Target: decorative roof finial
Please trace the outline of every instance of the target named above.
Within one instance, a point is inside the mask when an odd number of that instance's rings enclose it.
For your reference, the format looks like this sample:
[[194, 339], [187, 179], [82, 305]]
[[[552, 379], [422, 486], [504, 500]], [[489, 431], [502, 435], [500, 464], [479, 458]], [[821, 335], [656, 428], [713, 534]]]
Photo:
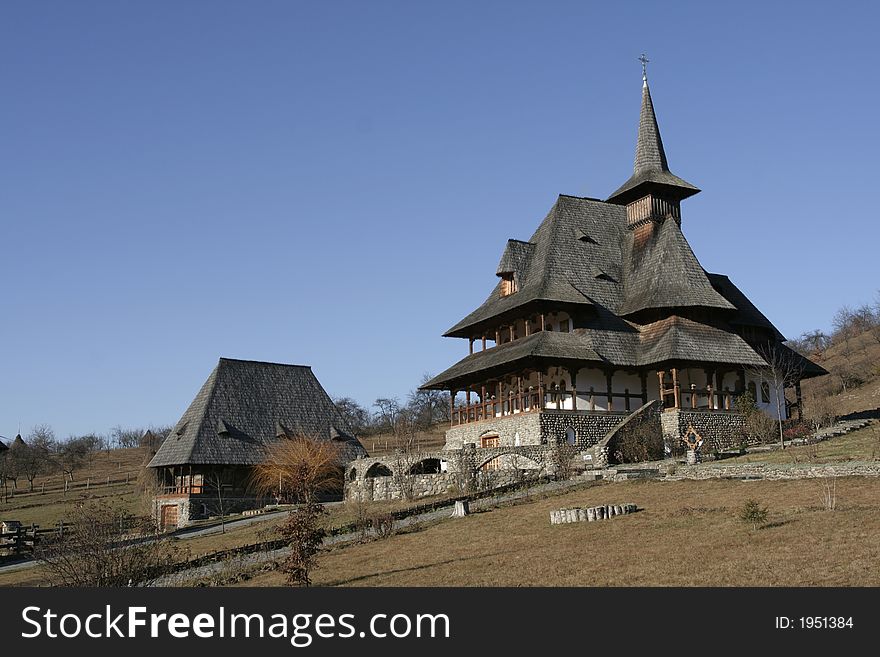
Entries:
[[642, 64], [643, 76], [643, 81], [646, 85], [647, 81], [647, 76], [646, 71], [647, 65], [650, 61], [647, 57], [645, 53], [642, 53], [638, 59]]

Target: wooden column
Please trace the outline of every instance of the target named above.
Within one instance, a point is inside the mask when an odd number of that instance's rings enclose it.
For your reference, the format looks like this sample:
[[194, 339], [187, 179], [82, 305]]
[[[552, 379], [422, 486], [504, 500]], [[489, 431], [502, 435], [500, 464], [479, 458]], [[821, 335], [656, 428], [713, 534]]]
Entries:
[[704, 373], [706, 377], [707, 383], [707, 395], [708, 399], [707, 406], [707, 410], [711, 411], [714, 410], [714, 394], [713, 396], [714, 388], [713, 381], [715, 374], [714, 370], [704, 368]]
[[510, 326], [510, 338], [511, 342], [515, 340], [515, 326], [513, 322]]
[[495, 338], [496, 346], [500, 346], [500, 326], [495, 332]]
[[540, 321], [541, 331], [545, 331], [546, 330], [545, 319], [545, 314], [541, 312], [540, 317]]
[[482, 416], [484, 420], [487, 415], [486, 411], [487, 405], [486, 389], [486, 385], [482, 383], [481, 388], [480, 400], [481, 402]]
[[472, 355], [474, 352], [474, 338], [469, 338], [469, 355]]
[[681, 408], [680, 401], [680, 390], [678, 378], [678, 372], [677, 368], [672, 368], [673, 391], [674, 395], [674, 408]]
[[531, 319], [532, 318], [528, 317], [525, 320], [525, 326], [524, 331], [525, 337], [527, 337], [531, 334], [530, 329]]
[[648, 403], [647, 378], [647, 372], [641, 370], [640, 375], [641, 390], [642, 402], [643, 405]]
[[606, 375], [607, 395], [607, 411], [613, 411], [613, 397], [612, 378], [613, 370], [606, 370], [605, 375]]
[[568, 369], [571, 381], [572, 395], [572, 410], [577, 411], [578, 398], [577, 391], [577, 374], [578, 368], [574, 367]]
[[745, 394], [746, 390], [746, 373], [744, 369], [738, 370], [738, 378], [740, 385], [740, 392]]
[[591, 386], [589, 392], [589, 405], [588, 410], [595, 411], [595, 393], [594, 388], [595, 387]]
[[541, 411], [544, 407], [544, 394], [543, 369], [538, 370], [538, 383], [539, 403], [538, 407]]
[[503, 400], [502, 394], [503, 386], [502, 381], [498, 380], [496, 388], [496, 401], [498, 405], [498, 409], [496, 412], [497, 415], [502, 416], [504, 415]]
[[450, 425], [454, 425], [455, 415], [455, 410], [454, 403], [457, 391], [453, 389], [450, 392]]
[[486, 349], [486, 341], [487, 339], [485, 334], [483, 334], [482, 337], [482, 350], [485, 351]]
[[523, 396], [522, 375], [517, 375], [517, 391], [518, 399], [517, 406], [520, 411], [524, 410], [523, 400]]

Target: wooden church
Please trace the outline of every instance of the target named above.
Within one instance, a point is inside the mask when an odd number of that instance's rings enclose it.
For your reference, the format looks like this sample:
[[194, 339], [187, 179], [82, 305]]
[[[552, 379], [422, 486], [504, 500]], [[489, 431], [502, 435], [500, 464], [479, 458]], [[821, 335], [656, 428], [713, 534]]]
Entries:
[[[669, 440], [679, 440], [691, 426], [710, 437], [731, 436], [742, 423], [735, 409], [735, 397], [750, 389], [760, 409], [775, 414], [770, 379], [761, 375], [768, 348], [794, 354], [783, 345], [784, 337], [727, 276], [705, 272], [682, 232], [681, 202], [701, 190], [670, 172], [647, 80], [643, 75], [641, 109], [633, 174], [605, 200], [560, 195], [533, 235], [526, 241], [509, 239], [496, 270], [498, 282], [484, 302], [445, 333], [446, 337], [464, 338], [469, 344], [467, 356], [425, 384], [424, 388], [446, 390], [466, 402], [452, 407], [452, 425], [447, 433], [447, 447], [544, 444], [556, 440], [587, 447], [594, 444], [626, 416], [655, 399], [661, 404], [663, 433]], [[823, 374], [822, 368], [803, 359], [798, 379]]]

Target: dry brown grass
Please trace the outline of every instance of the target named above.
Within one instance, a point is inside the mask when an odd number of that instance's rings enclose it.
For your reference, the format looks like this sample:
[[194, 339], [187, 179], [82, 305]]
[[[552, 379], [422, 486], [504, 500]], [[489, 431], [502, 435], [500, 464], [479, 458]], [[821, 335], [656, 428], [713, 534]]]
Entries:
[[[15, 519], [27, 525], [33, 523], [43, 526], [51, 525], [69, 518], [72, 509], [84, 500], [106, 498], [132, 512], [144, 512], [143, 498], [138, 491], [138, 474], [144, 463], [146, 455], [141, 448], [101, 451], [95, 455], [91, 468], [84, 467], [74, 473], [74, 487], [65, 494], [63, 490], [63, 476], [58, 474], [36, 477], [34, 493], [27, 492], [27, 481], [19, 481], [19, 490], [4, 504], [0, 499], [0, 519]], [[90, 486], [88, 491], [80, 486], [90, 479]], [[108, 475], [113, 483], [106, 485]], [[45, 494], [39, 491], [44, 484]], [[127, 474], [129, 483], [124, 483]]]
[[777, 450], [766, 452], [756, 452], [723, 460], [721, 464], [750, 463], [785, 464], [796, 463], [830, 463], [852, 461], [872, 461], [880, 457], [880, 424], [875, 423], [864, 428], [836, 438], [809, 445], [797, 446], [789, 446], [784, 450]]
[[[426, 431], [419, 432], [414, 442], [416, 451], [435, 451], [441, 449], [445, 444], [445, 431], [449, 425], [437, 425]], [[396, 445], [396, 438], [391, 434], [379, 434], [360, 438], [361, 443], [371, 456], [380, 456], [392, 453]]]
[[[339, 548], [322, 556], [315, 578], [315, 585], [342, 586], [819, 586], [880, 586], [880, 478], [848, 478], [837, 480], [837, 511], [821, 510], [821, 480], [735, 482], [727, 481], [622, 482], [589, 488], [561, 496], [446, 521], [416, 532], [396, 536], [388, 540]], [[548, 516], [552, 508], [634, 502], [644, 511], [606, 521], [550, 526]], [[738, 519], [738, 510], [749, 497], [771, 509], [766, 527], [756, 531]], [[281, 576], [270, 572], [258, 576], [243, 585], [281, 585]]]

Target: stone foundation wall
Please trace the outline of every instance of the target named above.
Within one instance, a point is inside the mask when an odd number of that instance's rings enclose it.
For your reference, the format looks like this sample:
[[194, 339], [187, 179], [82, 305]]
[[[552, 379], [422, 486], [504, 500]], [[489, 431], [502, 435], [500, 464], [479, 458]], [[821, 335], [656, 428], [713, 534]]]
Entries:
[[582, 411], [577, 412], [546, 409], [539, 412], [526, 412], [493, 419], [454, 426], [446, 432], [446, 450], [457, 450], [469, 442], [479, 446], [483, 435], [498, 435], [501, 446], [551, 444], [555, 442], [565, 442], [567, 438], [567, 428], [572, 428], [575, 433], [577, 447], [586, 448], [595, 445], [629, 413], [593, 413]]
[[[345, 484], [345, 499], [368, 502], [373, 501], [406, 499], [408, 492], [410, 500], [444, 494], [462, 494], [468, 492], [464, 481], [457, 472], [444, 472], [439, 474], [413, 475], [404, 478], [391, 476], [387, 477], [361, 478]], [[524, 475], [519, 471], [510, 469], [484, 472], [477, 472], [471, 485], [474, 490], [484, 490], [521, 482]]]
[[[167, 497], [153, 498], [152, 505], [152, 515], [157, 524], [161, 523], [161, 517], [162, 507], [175, 504], [178, 508], [178, 528], [183, 528], [189, 526], [195, 521], [219, 514], [219, 509], [216, 498], [204, 498], [184, 496], [176, 497]], [[223, 500], [225, 514], [236, 513], [247, 510], [259, 508], [265, 504], [265, 500], [252, 497], [237, 497]]]
[[626, 417], [629, 413], [588, 413], [545, 410], [540, 415], [540, 426], [543, 442], [551, 444], [555, 442], [566, 443], [567, 435], [567, 430], [570, 426], [575, 432], [577, 446], [582, 449], [589, 448], [600, 441]]
[[541, 412], [525, 412], [498, 418], [454, 426], [446, 431], [446, 450], [460, 450], [464, 444], [471, 443], [479, 446], [481, 437], [488, 434], [497, 435], [501, 445], [516, 445], [518, 436], [520, 445], [541, 445]]
[[856, 476], [880, 476], [880, 462], [863, 463], [853, 462], [838, 464], [781, 464], [777, 465], [757, 464], [738, 464], [724, 465], [706, 464], [694, 466], [677, 466], [674, 472], [665, 477], [670, 480], [693, 479], [698, 480], [720, 478], [749, 478], [775, 480]]
[[742, 432], [744, 425], [744, 417], [737, 412], [719, 411], [710, 412], [704, 411], [692, 411], [681, 409], [663, 410], [660, 418], [664, 438], [668, 445], [679, 445], [686, 435], [691, 425], [703, 438], [705, 443], [702, 449], [704, 454], [714, 451], [739, 446], [742, 438]]

